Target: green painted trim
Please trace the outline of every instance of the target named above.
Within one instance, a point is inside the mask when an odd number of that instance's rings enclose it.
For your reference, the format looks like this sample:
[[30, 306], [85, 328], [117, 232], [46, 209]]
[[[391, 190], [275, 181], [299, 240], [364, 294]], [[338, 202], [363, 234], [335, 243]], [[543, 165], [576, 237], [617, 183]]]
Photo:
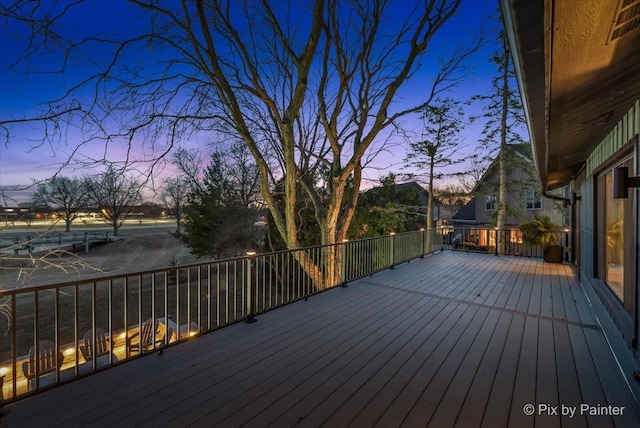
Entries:
[[586, 162], [586, 174], [591, 175], [603, 164], [616, 153], [629, 141], [636, 135], [640, 135], [640, 100], [637, 100], [627, 113], [589, 156]]

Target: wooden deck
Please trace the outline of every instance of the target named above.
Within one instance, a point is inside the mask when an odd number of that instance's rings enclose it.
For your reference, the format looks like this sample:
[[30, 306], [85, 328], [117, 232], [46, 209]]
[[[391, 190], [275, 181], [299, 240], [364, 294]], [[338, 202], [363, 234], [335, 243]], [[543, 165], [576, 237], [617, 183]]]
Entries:
[[[389, 270], [262, 315], [252, 324], [240, 323], [166, 350], [163, 356], [151, 355], [23, 400], [8, 406], [9, 414], [1, 427], [98, 426], [235, 426], [421, 427], [477, 427], [640, 426], [638, 407], [620, 373], [581, 288], [568, 266], [547, 264], [535, 259], [443, 252]], [[581, 414], [581, 404], [609, 413], [623, 407], [619, 416]], [[534, 414], [528, 417], [523, 410], [526, 404], [534, 405]], [[573, 417], [561, 413], [576, 409]]]

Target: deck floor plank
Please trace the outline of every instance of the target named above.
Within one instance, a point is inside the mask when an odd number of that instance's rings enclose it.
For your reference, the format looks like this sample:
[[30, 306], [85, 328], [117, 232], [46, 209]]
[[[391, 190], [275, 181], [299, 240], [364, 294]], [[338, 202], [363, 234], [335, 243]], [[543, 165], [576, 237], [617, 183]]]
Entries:
[[[423, 395], [427, 402], [437, 402], [434, 409], [426, 411], [427, 406], [420, 406], [421, 412], [417, 413], [417, 420], [427, 421], [427, 413], [433, 413], [428, 422], [429, 426], [437, 427], [448, 426], [453, 426], [457, 419], [457, 416], [469, 395], [471, 386], [479, 371], [490, 344], [496, 332], [499, 328], [499, 321], [503, 321], [502, 317], [503, 313], [496, 311], [490, 311], [471, 347], [462, 361], [445, 392], [432, 391], [431, 396]], [[477, 397], [471, 397], [469, 401], [475, 401]]]
[[[486, 385], [490, 390], [488, 402], [483, 414], [482, 427], [504, 427], [508, 426], [513, 399], [515, 383], [519, 366], [520, 354], [522, 347], [526, 317], [521, 315], [514, 315], [510, 326], [504, 350], [501, 356], [495, 380], [491, 386]], [[509, 402], [509, 406], [504, 404]]]
[[[412, 375], [402, 390], [394, 399], [391, 405], [387, 407], [381, 417], [374, 426], [382, 427], [396, 425], [400, 422], [404, 423], [407, 416], [411, 411], [427, 386], [438, 372], [439, 368], [453, 355], [453, 351], [456, 346], [463, 348], [469, 345], [470, 340], [477, 330], [479, 325], [489, 312], [485, 309], [481, 311], [479, 307], [468, 306], [460, 320], [439, 345], [422, 363], [418, 370]], [[462, 340], [464, 336], [466, 340]]]
[[556, 369], [556, 353], [554, 341], [554, 337], [553, 322], [545, 319], [540, 319], [538, 323], [538, 349], [536, 373], [537, 376], [535, 401], [538, 405], [543, 404], [549, 406], [549, 411], [542, 411], [541, 414], [536, 416], [536, 425], [543, 427], [554, 428], [559, 428], [561, 420], [558, 410], [560, 406], [558, 387], [558, 379]]
[[481, 426], [483, 415], [487, 407], [491, 391], [490, 385], [495, 385], [502, 354], [503, 355], [514, 315], [506, 312], [502, 312], [499, 320], [486, 351], [481, 362], [478, 364], [476, 373], [471, 378], [472, 383], [469, 388], [467, 395], [463, 401], [462, 406], [456, 417], [454, 425], [471, 428]]
[[[292, 374], [304, 374], [312, 363], [320, 366], [331, 363], [345, 345], [356, 345], [374, 333], [375, 327], [366, 322], [374, 313], [378, 314], [380, 323], [387, 323], [401, 315], [403, 304], [411, 302], [411, 296], [401, 296], [399, 300], [394, 294], [387, 291], [389, 299], [386, 304], [374, 307], [350, 319], [346, 317], [343, 322], [325, 331], [330, 333], [318, 339], [309, 331], [304, 341], [297, 340], [294, 345], [282, 348], [278, 354], [271, 354], [270, 358], [261, 357], [259, 352], [253, 353], [253, 357], [240, 366], [231, 374], [222, 367], [217, 369], [217, 373], [225, 373], [224, 380], [213, 377], [195, 379], [182, 394], [183, 400], [179, 403], [172, 403], [171, 407], [155, 415], [146, 422], [152, 424], [176, 419], [183, 423], [195, 422], [205, 414], [222, 421], [233, 411], [239, 411], [245, 405], [263, 394], [268, 393], [287, 379]], [[215, 396], [199, 393], [210, 388], [215, 388]], [[203, 404], [210, 400], [215, 400], [215, 404], [207, 406]], [[317, 330], [324, 335], [325, 329]]]
[[[297, 419], [301, 420], [300, 426], [320, 426], [328, 419], [366, 383], [373, 377], [385, 370], [387, 366], [395, 366], [407, 358], [406, 354], [411, 353], [419, 342], [416, 340], [427, 326], [428, 322], [444, 309], [443, 302], [438, 300], [439, 305], [433, 305], [437, 310], [430, 317], [425, 317], [426, 313], [421, 310], [416, 312], [416, 320], [410, 320], [410, 324], [404, 326], [405, 330], [401, 332], [394, 332], [376, 344], [377, 349], [373, 349], [360, 353], [354, 358], [341, 364], [338, 374], [344, 370], [344, 374], [338, 376], [332, 375], [325, 377], [319, 387], [309, 391], [296, 391], [295, 395], [303, 397], [283, 414], [274, 425], [288, 425]], [[334, 422], [328, 426], [344, 426], [349, 422], [350, 418], [341, 419], [338, 415], [333, 418]], [[411, 348], [406, 349], [405, 344], [412, 344]]]
[[427, 298], [412, 300], [406, 307], [398, 308], [394, 320], [371, 324], [371, 334], [360, 341], [350, 340], [343, 342], [342, 346], [333, 350], [326, 362], [319, 361], [316, 354], [309, 354], [303, 363], [308, 368], [302, 377], [290, 376], [286, 373], [279, 379], [282, 383], [273, 382], [267, 396], [260, 393], [256, 396], [253, 392], [239, 402], [243, 413], [236, 413], [224, 421], [231, 426], [237, 426], [287, 396], [302, 398], [296, 406], [294, 419], [306, 418], [307, 413], [321, 400], [334, 395], [342, 384], [352, 381], [353, 376], [360, 370], [374, 370], [379, 368], [380, 361], [376, 363], [372, 360], [381, 355], [381, 362], [397, 351], [395, 338], [409, 336], [413, 333], [406, 328], [418, 328], [418, 323], [425, 313], [421, 310], [416, 310], [416, 306], [422, 306], [426, 313], [434, 306], [434, 302]]
[[378, 389], [366, 405], [350, 422], [348, 426], [359, 427], [374, 426], [406, 386], [421, 368], [425, 362], [443, 342], [448, 336], [466, 328], [467, 324], [463, 317], [467, 309], [466, 305], [458, 303], [448, 303], [446, 320], [435, 326], [428, 326], [421, 336], [422, 342], [418, 350], [394, 373], [393, 377], [384, 383], [382, 388], [378, 384]]
[[[572, 345], [568, 330], [568, 324], [555, 322], [553, 326], [557, 379], [559, 403], [567, 407], [568, 411], [579, 408], [580, 404], [585, 402], [581, 394], [575, 359], [571, 349]], [[562, 427], [580, 427], [587, 426], [587, 421], [584, 415], [576, 413], [571, 418], [563, 418], [562, 423]]]
[[[420, 358], [420, 353], [424, 351], [423, 347], [428, 340], [432, 340], [436, 332], [445, 321], [454, 323], [450, 316], [457, 306], [445, 300], [439, 300], [439, 312], [433, 316], [407, 344], [381, 369], [376, 372], [368, 379], [347, 399], [336, 406], [334, 411], [324, 423], [328, 426], [337, 426], [338, 420], [346, 426], [353, 422], [357, 417], [381, 390], [380, 385], [386, 385], [382, 390], [389, 392], [393, 381], [401, 376], [400, 371], [403, 367]], [[326, 406], [329, 400], [325, 400], [321, 405]]]
[[[567, 326], [568, 331], [575, 363], [581, 393], [582, 403], [606, 403], [606, 398], [599, 379], [595, 365], [595, 361], [591, 355], [585, 334], [585, 329], [571, 325]], [[588, 426], [596, 426], [606, 428], [615, 426], [611, 417], [605, 417], [601, 416], [595, 417], [588, 414], [585, 416]]]
[[[166, 349], [162, 357], [150, 355], [8, 405], [9, 415], [2, 427], [90, 426], [243, 426], [254, 427], [324, 426], [543, 427], [599, 426], [634, 427], [640, 425], [638, 406], [626, 386], [582, 288], [568, 265], [552, 265], [533, 259], [466, 253], [442, 252], [359, 279], [345, 288], [337, 288], [259, 315], [255, 324], [238, 323]], [[524, 404], [578, 407], [581, 403], [626, 406], [623, 416], [576, 415], [573, 419], [560, 415], [524, 415]]]
[[527, 317], [525, 322], [514, 387], [508, 424], [509, 426], [526, 427], [530, 427], [534, 426], [535, 418], [524, 414], [523, 409], [526, 404], [536, 404], [538, 341], [538, 319], [531, 317]]
[[524, 276], [521, 283], [522, 289], [520, 296], [515, 308], [515, 311], [520, 312], [526, 312], [529, 307], [533, 291], [535, 276], [535, 272], [536, 264], [530, 261], [526, 265], [524, 272]]

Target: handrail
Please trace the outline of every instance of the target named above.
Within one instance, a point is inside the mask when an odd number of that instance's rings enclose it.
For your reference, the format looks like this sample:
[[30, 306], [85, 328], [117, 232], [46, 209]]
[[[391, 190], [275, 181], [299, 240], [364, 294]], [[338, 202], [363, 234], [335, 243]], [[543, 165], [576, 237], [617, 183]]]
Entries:
[[[150, 352], [158, 351], [193, 337], [244, 320], [250, 323], [259, 314], [329, 289], [442, 249], [444, 233], [441, 229], [430, 229], [289, 250], [279, 251], [136, 272], [69, 281], [33, 287], [0, 291], [0, 322], [9, 334], [0, 337], [0, 400], [11, 402], [76, 378], [85, 376]], [[46, 371], [40, 369], [42, 341], [54, 342], [56, 352], [63, 352], [62, 364], [49, 365]], [[79, 352], [81, 346], [100, 347], [111, 351], [105, 356], [91, 355], [86, 362]], [[143, 326], [151, 322], [157, 339], [144, 344], [138, 344]], [[30, 368], [36, 375], [27, 379], [22, 371]], [[98, 329], [105, 332], [98, 337], [95, 333]], [[106, 343], [95, 344], [98, 338]]]
[[[447, 248], [455, 251], [476, 252], [481, 252], [493, 254], [542, 258], [545, 250], [541, 246], [526, 247], [523, 242], [522, 233], [517, 229], [500, 229], [478, 226], [456, 226], [451, 229], [445, 242]], [[564, 250], [570, 250], [569, 245], [569, 230], [558, 231], [558, 243], [566, 249]], [[569, 254], [565, 252], [565, 256], [568, 260]]]

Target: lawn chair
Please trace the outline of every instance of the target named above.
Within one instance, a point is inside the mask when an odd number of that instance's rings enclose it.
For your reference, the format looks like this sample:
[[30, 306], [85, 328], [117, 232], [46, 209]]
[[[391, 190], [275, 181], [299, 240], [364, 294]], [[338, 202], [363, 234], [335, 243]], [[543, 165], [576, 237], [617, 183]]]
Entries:
[[[157, 334], [161, 333], [160, 328], [160, 324], [158, 320], [153, 320], [149, 319], [142, 324], [139, 330], [127, 339], [127, 346], [130, 352], [141, 353], [160, 345], [171, 339], [172, 333], [172, 329], [165, 326], [164, 333], [160, 338]], [[134, 343], [132, 339], [139, 337], [138, 341]]]
[[96, 328], [95, 337], [95, 347], [93, 342], [94, 338], [93, 330], [90, 330], [85, 333], [83, 340], [84, 344], [79, 347], [85, 361], [90, 362], [94, 356], [97, 358], [104, 356], [108, 356], [112, 351], [113, 347], [113, 343], [108, 337], [105, 331], [101, 328]]
[[47, 374], [56, 372], [56, 370], [61, 368], [64, 358], [64, 354], [56, 349], [55, 343], [47, 340], [43, 340], [38, 343], [38, 355], [36, 356], [35, 346], [30, 348], [29, 355], [29, 360], [22, 363], [22, 370], [25, 377], [29, 382], [29, 390], [32, 390], [33, 382], [37, 374], [40, 377]]

